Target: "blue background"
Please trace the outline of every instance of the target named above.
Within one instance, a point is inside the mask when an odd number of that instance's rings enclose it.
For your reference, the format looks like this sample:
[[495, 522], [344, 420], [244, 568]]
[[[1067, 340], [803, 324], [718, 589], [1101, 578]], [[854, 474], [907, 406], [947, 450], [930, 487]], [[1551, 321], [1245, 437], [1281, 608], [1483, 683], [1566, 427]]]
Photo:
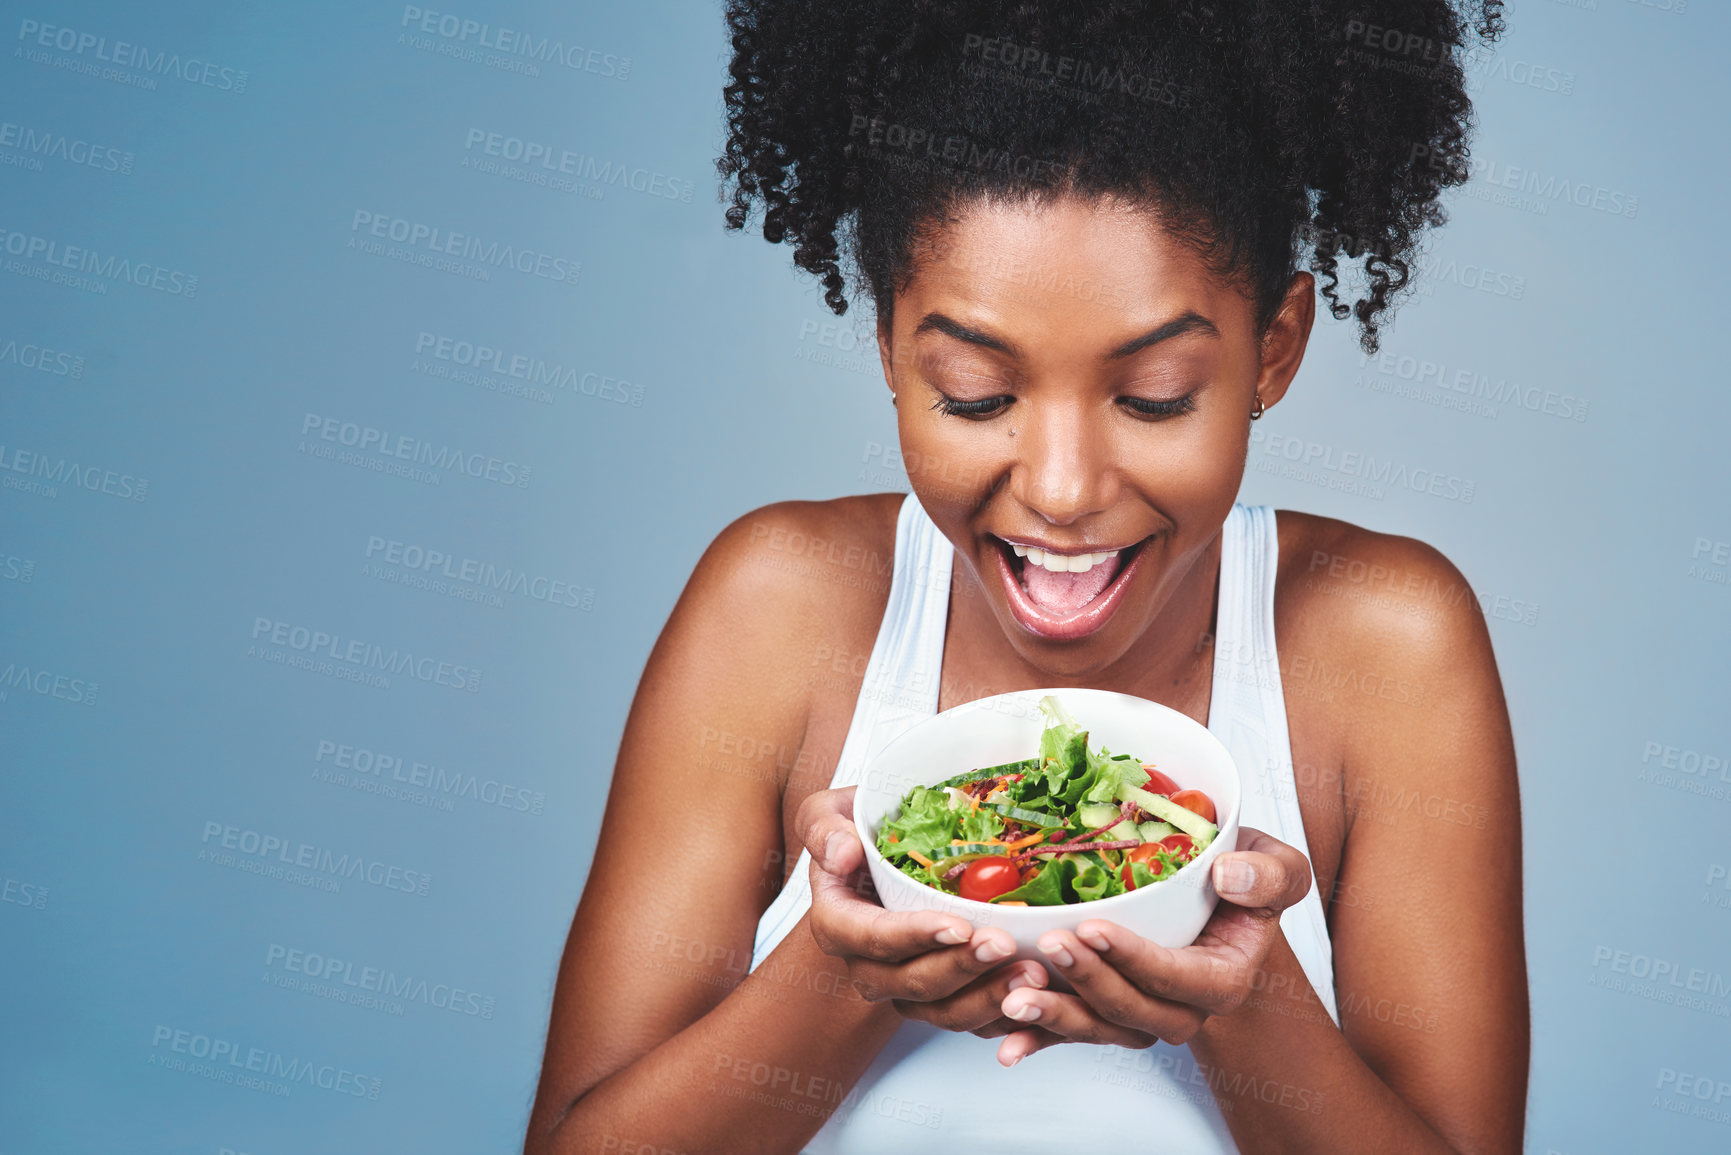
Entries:
[[[623, 718], [645, 655], [702, 548], [732, 518], [768, 501], [900, 488], [890, 408], [857, 312], [836, 320], [782, 250], [722, 229], [714, 178], [725, 42], [708, 4], [469, 3], [455, 14], [583, 46], [575, 68], [543, 62], [534, 76], [449, 54], [463, 42], [413, 30], [399, 4], [40, 4], [1, 6], [0, 225], [0, 965], [8, 998], [0, 1035], [0, 1152], [512, 1150], [531, 1102], [557, 954], [585, 876]], [[1534, 1033], [1529, 1151], [1725, 1149], [1731, 1130], [1664, 1081], [1667, 1070], [1731, 1084], [1731, 724], [1731, 536], [1723, 366], [1726, 11], [1685, 0], [1522, 0], [1503, 44], [1474, 62], [1478, 173], [1431, 244], [1426, 280], [1369, 364], [1345, 324], [1322, 322], [1292, 394], [1257, 427], [1241, 499], [1327, 514], [1432, 542], [1468, 574], [1490, 619], [1521, 756]], [[360, 212], [529, 251], [576, 283], [473, 261], [453, 272], [366, 251]], [[176, 1030], [348, 1075], [332, 1089], [298, 1081], [287, 1095], [198, 1076]], [[523, 485], [436, 468], [437, 483], [331, 458], [321, 419], [384, 430]], [[377, 686], [294, 665], [276, 622], [412, 655], [431, 680], [398, 671]], [[633, 177], [538, 185], [490, 169], [476, 133], [539, 143]], [[367, 865], [336, 888], [243, 870], [246, 831]], [[392, 973], [402, 995], [375, 1007], [339, 1001], [283, 965], [292, 949]], [[1354, 493], [1327, 464], [1349, 451], [1444, 474], [1461, 501], [1398, 485]], [[439, 766], [445, 788], [391, 797], [392, 764], [328, 781], [338, 745]], [[526, 577], [523, 589], [404, 584], [429, 550]], [[430, 356], [448, 338], [544, 365], [542, 395], [520, 396], [521, 379]], [[39, 42], [45, 25], [180, 57], [182, 75], [100, 62], [94, 47]], [[163, 270], [168, 291], [89, 271], [55, 284], [68, 245]], [[1637, 979], [1661, 963], [1700, 984], [1688, 1006]]]

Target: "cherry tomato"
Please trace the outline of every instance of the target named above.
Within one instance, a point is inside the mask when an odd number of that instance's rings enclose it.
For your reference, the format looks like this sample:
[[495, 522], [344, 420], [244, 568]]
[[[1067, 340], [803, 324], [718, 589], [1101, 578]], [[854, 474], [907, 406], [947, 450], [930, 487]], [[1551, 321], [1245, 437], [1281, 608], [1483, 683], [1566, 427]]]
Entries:
[[1143, 769], [1148, 773], [1148, 779], [1142, 788], [1152, 793], [1169, 796], [1179, 791], [1179, 787], [1175, 780], [1152, 767], [1152, 765], [1144, 764]]
[[1172, 802], [1192, 811], [1212, 823], [1217, 822], [1217, 814], [1215, 806], [1211, 799], [1202, 791], [1193, 789], [1177, 791], [1169, 797]]
[[1160, 842], [1144, 842], [1126, 851], [1124, 861], [1121, 868], [1121, 875], [1127, 889], [1133, 890], [1136, 886], [1131, 868], [1131, 863], [1140, 861], [1156, 874], [1161, 871], [1157, 856], [1160, 851], [1167, 848]]
[[961, 897], [983, 902], [1016, 889], [1021, 883], [1020, 873], [1009, 858], [1000, 856], [978, 858], [969, 864], [961, 876], [958, 889]]
[[1190, 835], [1181, 832], [1177, 832], [1159, 840], [1158, 845], [1171, 854], [1186, 862], [1194, 856], [1196, 843]]

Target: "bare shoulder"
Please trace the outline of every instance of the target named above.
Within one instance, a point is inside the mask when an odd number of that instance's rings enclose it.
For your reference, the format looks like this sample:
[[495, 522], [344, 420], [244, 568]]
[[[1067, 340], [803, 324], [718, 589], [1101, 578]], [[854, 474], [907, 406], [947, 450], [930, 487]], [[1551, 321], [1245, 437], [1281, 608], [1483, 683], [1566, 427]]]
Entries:
[[1373, 658], [1406, 671], [1440, 677], [1452, 672], [1467, 675], [1487, 661], [1494, 674], [1494, 661], [1478, 600], [1468, 580], [1440, 550], [1414, 538], [1377, 532], [1342, 520], [1281, 509], [1277, 514], [1280, 554], [1276, 593], [1277, 618], [1284, 618], [1283, 627], [1299, 644], [1343, 658]]
[[[1349, 805], [1356, 784], [1361, 796], [1403, 787], [1413, 775], [1447, 773], [1456, 789], [1500, 793], [1514, 789], [1514, 766], [1508, 716], [1492, 643], [1478, 599], [1466, 577], [1439, 549], [1413, 538], [1382, 533], [1336, 519], [1283, 510], [1278, 512], [1280, 558], [1276, 587], [1277, 641], [1296, 745], [1301, 733], [1344, 769]], [[1477, 756], [1436, 759], [1446, 749], [1464, 755], [1471, 748]]]
[[728, 653], [735, 675], [749, 679], [757, 699], [779, 702], [784, 717], [790, 708], [804, 718], [809, 706], [810, 679], [806, 672], [817, 658], [863, 641], [868, 650], [887, 602], [893, 568], [896, 521], [904, 494], [888, 493], [814, 501], [787, 501], [764, 506], [739, 517], [719, 533], [698, 563], [669, 625], [713, 639], [712, 652]]
[[742, 618], [769, 618], [786, 625], [865, 612], [875, 625], [887, 600], [893, 564], [896, 521], [904, 494], [888, 493], [814, 501], [786, 501], [760, 507], [731, 522], [714, 540], [692, 576], [692, 591], [707, 599], [719, 598]]

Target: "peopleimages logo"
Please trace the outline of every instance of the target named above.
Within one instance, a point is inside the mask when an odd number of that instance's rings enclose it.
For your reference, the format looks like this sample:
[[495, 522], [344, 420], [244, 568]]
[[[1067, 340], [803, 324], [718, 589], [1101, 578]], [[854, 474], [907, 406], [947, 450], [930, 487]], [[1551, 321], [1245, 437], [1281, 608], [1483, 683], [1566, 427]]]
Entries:
[[336, 784], [345, 785], [354, 780], [392, 781], [423, 790], [440, 799], [463, 798], [503, 809], [538, 815], [544, 812], [545, 794], [495, 779], [455, 770], [390, 753], [321, 738], [316, 744], [314, 776], [327, 780], [342, 779]]
[[[550, 144], [477, 128], [467, 130], [464, 151], [520, 164], [532, 172], [538, 169], [543, 174], [569, 177], [599, 186], [610, 185], [656, 198], [691, 204], [695, 190], [695, 182], [670, 176], [659, 171], [595, 157]], [[465, 166], [471, 160], [466, 155]]]
[[[381, 1078], [358, 1073], [342, 1065], [301, 1059], [263, 1048], [243, 1045], [227, 1039], [158, 1024], [153, 1031], [151, 1064], [232, 1083], [240, 1082], [250, 1087], [286, 1096], [294, 1083], [371, 1100], [379, 1099], [382, 1089]], [[204, 1070], [173, 1056], [182, 1056], [206, 1063]], [[281, 1081], [267, 1086], [259, 1086], [260, 1079]]]
[[122, 40], [109, 41], [107, 37], [68, 27], [47, 24], [31, 19], [21, 19], [17, 39], [24, 47], [19, 50], [35, 62], [52, 62], [37, 59], [42, 53], [31, 53], [25, 49], [51, 49], [84, 59], [136, 70], [152, 76], [177, 78], [187, 83], [239, 94], [247, 91], [248, 71], [189, 56], [163, 51], [153, 51], [147, 46]]
[[1471, 504], [1477, 487], [1474, 481], [1431, 469], [1411, 466], [1393, 459], [1357, 451], [1343, 450], [1303, 438], [1252, 430], [1252, 446], [1260, 444], [1266, 460], [1256, 463], [1257, 469], [1381, 500], [1386, 489], [1403, 489]]
[[632, 60], [549, 37], [542, 37], [507, 26], [500, 26], [412, 5], [404, 5], [400, 27], [428, 36], [436, 36], [452, 44], [497, 52], [507, 57], [518, 57], [522, 63], [557, 64], [573, 71], [586, 72], [605, 78], [623, 81], [628, 79]]
[[[301, 435], [314, 439], [311, 450], [304, 440], [299, 448], [303, 452], [321, 451], [314, 456], [335, 456], [335, 451], [316, 445], [321, 441], [370, 456], [343, 463], [364, 464], [368, 461], [381, 472], [390, 472], [385, 467], [401, 461], [512, 487], [527, 488], [533, 466], [445, 445], [438, 445], [414, 436], [399, 434], [335, 417], [308, 412], [304, 414]], [[425, 475], [436, 482], [442, 475], [434, 473]], [[424, 473], [406, 467], [400, 467], [408, 473]]]
[[[204, 822], [199, 859], [223, 866], [237, 865], [240, 859], [280, 870], [285, 867], [326, 876], [329, 883], [341, 879], [360, 881], [376, 887], [421, 896], [429, 894], [431, 874], [372, 858], [360, 853], [338, 853], [330, 849], [212, 820]], [[336, 889], [335, 885], [325, 885], [321, 889]], [[261, 873], [255, 867], [248, 872]]]
[[125, 175], [132, 173], [134, 157], [130, 151], [69, 136], [51, 129], [22, 125], [8, 121], [0, 121], [0, 148], [17, 150], [28, 157], [55, 159], [69, 164]]
[[427, 683], [478, 693], [482, 678], [482, 670], [464, 664], [445, 661], [396, 648], [389, 649], [361, 640], [265, 617], [256, 617], [251, 635], [254, 642], [280, 647], [314, 658], [326, 659], [359, 669], [406, 675]]
[[370, 534], [365, 551], [366, 559], [426, 576], [521, 596], [553, 605], [587, 611], [594, 607], [595, 590], [576, 583], [472, 558]]
[[8, 701], [13, 692], [25, 692], [86, 706], [95, 706], [99, 684], [81, 678], [26, 664], [8, 663], [0, 673], [0, 702]]
[[[508, 377], [547, 390], [566, 391], [615, 403], [643, 407], [644, 386], [627, 381], [515, 351], [422, 330], [416, 336], [414, 348], [417, 359], [423, 357], [467, 369]], [[551, 402], [552, 396], [538, 391], [530, 391], [534, 399]]]
[[[195, 298], [198, 284], [198, 275], [145, 261], [136, 261], [110, 252], [105, 256], [98, 250], [0, 226], [0, 252], [27, 262], [39, 262], [43, 265], [90, 275], [113, 282], [124, 282], [170, 295]], [[107, 291], [103, 281], [92, 282], [101, 291]]]
[[64, 485], [127, 500], [143, 502], [148, 495], [148, 481], [133, 475], [94, 465], [83, 465], [74, 460], [0, 444], [0, 474], [19, 474], [33, 480], [22, 481], [7, 475], [0, 482], [5, 488], [20, 489], [50, 497], [58, 496], [57, 486]]
[[390, 215], [357, 208], [351, 222], [351, 234], [390, 241], [429, 256], [444, 256], [502, 269], [507, 269], [553, 282], [576, 285], [581, 271], [581, 263], [558, 255], [486, 240], [480, 237]]
[[1429, 386], [1493, 404], [1522, 408], [1532, 412], [1574, 421], [1586, 421], [1590, 407], [1590, 401], [1571, 394], [1524, 385], [1504, 377], [1493, 377], [1475, 370], [1385, 350], [1376, 355], [1360, 354], [1359, 363], [1361, 368], [1373, 365], [1376, 372], [1421, 386]]
[[[359, 964], [333, 955], [272, 943], [267, 946], [265, 964], [268, 969], [278, 970], [320, 983], [406, 1002], [415, 1002], [457, 1014], [492, 1020], [496, 1005], [495, 998], [451, 984], [433, 982], [410, 975], [400, 975], [390, 969]], [[311, 993], [323, 993], [302, 984]]]
[[85, 360], [83, 356], [27, 341], [21, 343], [17, 338], [0, 338], [0, 364], [9, 363], [23, 369], [50, 375], [80, 379], [84, 375]]

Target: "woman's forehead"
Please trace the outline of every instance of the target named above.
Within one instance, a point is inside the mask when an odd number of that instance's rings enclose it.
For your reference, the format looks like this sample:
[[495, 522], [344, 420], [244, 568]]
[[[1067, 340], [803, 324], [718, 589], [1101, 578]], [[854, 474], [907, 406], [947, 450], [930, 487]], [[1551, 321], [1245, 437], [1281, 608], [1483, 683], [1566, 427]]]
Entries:
[[1038, 201], [976, 201], [954, 208], [944, 221], [926, 232], [897, 293], [896, 313], [916, 327], [931, 312], [1001, 328], [1143, 332], [1187, 313], [1198, 314], [1223, 330], [1249, 317], [1248, 303], [1236, 285], [1213, 270], [1190, 242], [1171, 229], [1157, 212], [1122, 202], [1068, 197]]

